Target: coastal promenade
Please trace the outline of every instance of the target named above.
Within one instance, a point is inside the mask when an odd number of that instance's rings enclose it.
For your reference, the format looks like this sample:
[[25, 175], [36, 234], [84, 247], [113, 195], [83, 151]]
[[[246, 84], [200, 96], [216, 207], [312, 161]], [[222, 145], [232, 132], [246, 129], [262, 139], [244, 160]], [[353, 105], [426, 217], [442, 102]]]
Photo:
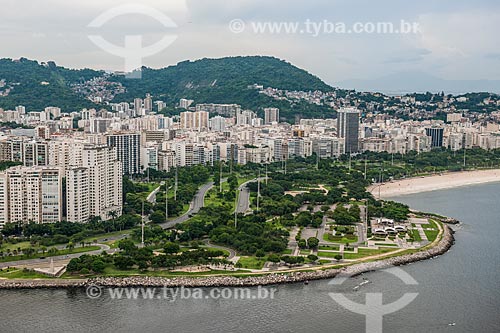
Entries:
[[231, 287], [267, 285], [299, 282], [304, 281], [332, 278], [341, 273], [350, 276], [354, 276], [365, 272], [398, 266], [432, 258], [447, 252], [454, 242], [453, 230], [448, 225], [443, 225], [436, 240], [422, 249], [406, 253], [402, 249], [399, 256], [394, 257], [395, 253], [367, 257], [354, 264], [310, 267], [306, 270], [294, 269], [272, 273], [264, 272], [259, 274], [254, 272], [250, 277], [246, 272], [239, 277], [236, 272], [231, 275], [209, 276], [200, 275], [196, 277], [177, 277], [169, 278], [144, 276], [116, 277], [102, 277], [86, 279], [36, 279], [30, 280], [22, 279], [0, 279], [0, 289], [56, 288], [83, 287], [98, 285], [104, 287], [219, 287], [226, 286]]

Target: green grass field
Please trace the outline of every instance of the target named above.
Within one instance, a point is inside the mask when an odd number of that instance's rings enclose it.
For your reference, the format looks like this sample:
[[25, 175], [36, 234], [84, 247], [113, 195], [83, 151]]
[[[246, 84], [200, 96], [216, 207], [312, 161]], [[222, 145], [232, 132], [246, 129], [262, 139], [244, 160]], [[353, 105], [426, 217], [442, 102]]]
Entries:
[[39, 273], [32, 271], [24, 271], [23, 269], [11, 268], [9, 269], [0, 270], [0, 278], [15, 279], [46, 278], [50, 278], [49, 276]]
[[263, 266], [266, 261], [266, 258], [259, 259], [255, 257], [241, 257], [237, 263], [241, 264], [241, 268], [252, 269], [262, 269]]
[[358, 248], [358, 253], [345, 253], [344, 256], [345, 259], [358, 259], [370, 256], [382, 254], [392, 252], [396, 250], [391, 248], [372, 249], [368, 249]]
[[340, 253], [328, 252], [318, 251], [318, 257], [334, 258], [336, 258], [334, 257]]
[[340, 243], [344, 244], [349, 243], [354, 243], [358, 241], [358, 237], [354, 235], [342, 236], [335, 236], [329, 233], [325, 233], [323, 236], [323, 240], [329, 242], [336, 243]]
[[428, 240], [432, 242], [433, 241], [436, 239], [439, 232], [438, 230], [424, 230], [424, 232]]

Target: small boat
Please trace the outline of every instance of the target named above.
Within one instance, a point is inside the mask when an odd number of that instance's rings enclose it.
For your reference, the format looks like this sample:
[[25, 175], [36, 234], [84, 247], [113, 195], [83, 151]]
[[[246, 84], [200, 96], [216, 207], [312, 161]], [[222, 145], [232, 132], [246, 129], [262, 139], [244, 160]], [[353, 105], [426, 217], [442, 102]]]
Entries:
[[309, 283], [308, 279], [307, 281], [306, 279], [304, 282], [305, 285], [308, 285]]

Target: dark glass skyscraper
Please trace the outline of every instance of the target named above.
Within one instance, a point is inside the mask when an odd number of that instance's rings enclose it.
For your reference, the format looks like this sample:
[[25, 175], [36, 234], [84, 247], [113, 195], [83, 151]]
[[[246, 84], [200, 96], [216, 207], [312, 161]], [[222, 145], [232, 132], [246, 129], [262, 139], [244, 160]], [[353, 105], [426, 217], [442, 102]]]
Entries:
[[341, 108], [337, 113], [337, 129], [339, 138], [344, 138], [345, 142], [344, 145], [346, 154], [359, 152], [359, 125], [360, 113], [358, 109], [352, 108]]
[[443, 143], [444, 128], [426, 128], [426, 135], [430, 137], [431, 137], [431, 148], [433, 148], [442, 147]]

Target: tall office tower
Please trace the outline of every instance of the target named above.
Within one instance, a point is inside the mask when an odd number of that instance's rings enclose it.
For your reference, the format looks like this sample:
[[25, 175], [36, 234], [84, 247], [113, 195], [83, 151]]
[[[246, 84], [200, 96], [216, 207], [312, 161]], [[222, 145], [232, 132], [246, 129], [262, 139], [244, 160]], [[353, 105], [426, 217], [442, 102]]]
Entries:
[[62, 174], [59, 168], [40, 167], [36, 166], [32, 167], [17, 166], [8, 169], [0, 173], [0, 227], [6, 223], [22, 222], [49, 223], [61, 221], [62, 217]]
[[264, 111], [265, 114], [264, 121], [266, 125], [270, 124], [273, 122], [279, 122], [279, 109], [277, 108], [265, 108]]
[[97, 146], [89, 145], [84, 147], [82, 154], [82, 166], [74, 166], [67, 169], [66, 176], [67, 220], [73, 222], [86, 222], [92, 217], [98, 216], [103, 220], [108, 220], [114, 217], [120, 216], [122, 212], [122, 173], [121, 164], [116, 157], [116, 148], [105, 146]]
[[134, 107], [135, 115], [141, 115], [143, 114], [142, 109], [143, 111], [143, 103], [142, 99], [138, 98], [137, 98], [135, 99], [134, 100]]
[[443, 128], [433, 127], [431, 128], [427, 128], [425, 129], [426, 133], [426, 136], [431, 137], [431, 148], [443, 147], [443, 142], [444, 130]]
[[131, 175], [140, 173], [140, 133], [124, 132], [117, 132], [106, 135], [107, 145], [111, 147], [116, 147], [118, 160], [122, 163], [123, 174], [127, 175]]
[[150, 94], [146, 94], [146, 98], [144, 100], [144, 108], [146, 113], [149, 113], [153, 111], [153, 103], [152, 98]]
[[344, 139], [344, 150], [346, 154], [359, 152], [359, 131], [360, 113], [358, 109], [352, 108], [341, 108], [337, 113], [337, 125], [338, 137]]

